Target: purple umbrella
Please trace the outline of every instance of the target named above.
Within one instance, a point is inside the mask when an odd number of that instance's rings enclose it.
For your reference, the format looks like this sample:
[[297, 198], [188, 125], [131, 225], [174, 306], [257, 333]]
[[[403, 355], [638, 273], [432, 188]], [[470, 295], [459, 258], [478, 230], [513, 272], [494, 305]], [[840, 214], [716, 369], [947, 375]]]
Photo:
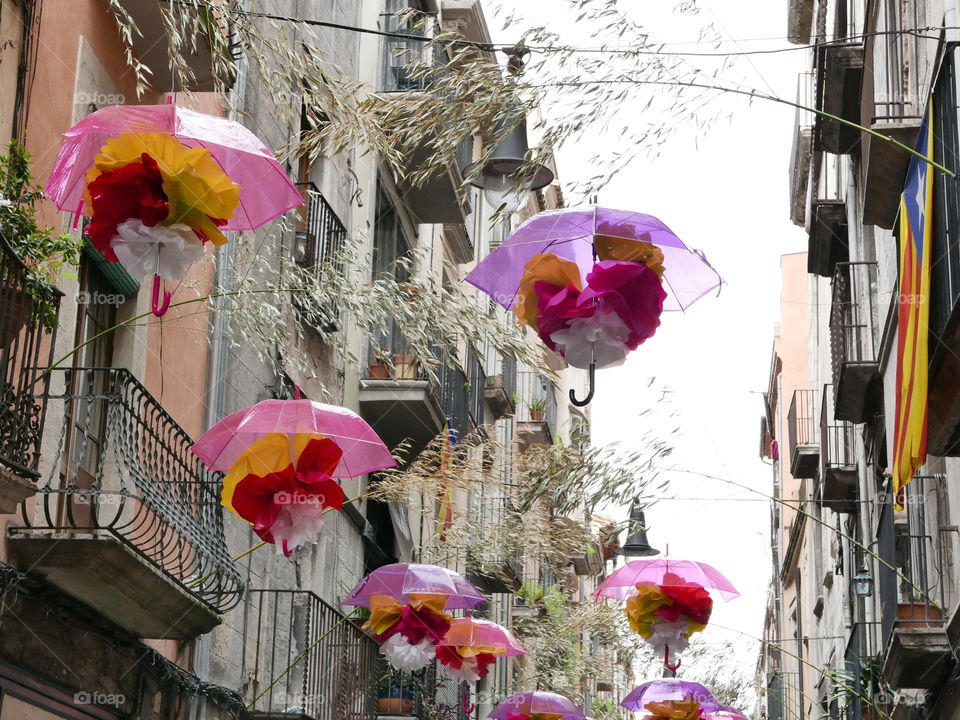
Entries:
[[[689, 249], [662, 221], [650, 215], [589, 205], [539, 213], [518, 227], [500, 247], [488, 256], [466, 277], [467, 281], [490, 296], [506, 309], [514, 309], [527, 264], [535, 255], [551, 254], [576, 264], [585, 288], [588, 284], [587, 275], [598, 270], [609, 270], [619, 263], [598, 261], [617, 260], [616, 247], [638, 242], [651, 243], [662, 251], [665, 271], [661, 280], [667, 297], [662, 302], [662, 310], [682, 311], [709, 292], [719, 288], [723, 281], [700, 251]], [[568, 357], [568, 363], [589, 370], [589, 387], [587, 397], [580, 401], [571, 389], [570, 399], [573, 404], [581, 407], [589, 403], [594, 393], [595, 368], [622, 362], [624, 348], [612, 341], [600, 342], [597, 327], [591, 328], [593, 361], [578, 352], [576, 361]], [[631, 350], [652, 334], [659, 322], [660, 302], [644, 303], [635, 298], [626, 302], [638, 318], [645, 318], [626, 347]], [[606, 343], [613, 353], [598, 363], [598, 349]], [[551, 342], [558, 342], [567, 331], [550, 332]], [[576, 319], [567, 326], [577, 325], [579, 335], [587, 332]], [[611, 328], [606, 329], [607, 334], [619, 332]], [[643, 317], [652, 311], [656, 317]], [[592, 297], [588, 290], [582, 297]], [[577, 346], [585, 350], [582, 340]], [[633, 263], [620, 263], [620, 268]], [[568, 336], [563, 343], [572, 342]]]
[[513, 308], [525, 265], [534, 254], [551, 253], [578, 264], [583, 278], [595, 264], [594, 241], [596, 236], [651, 242], [663, 251], [666, 271], [663, 280], [668, 296], [664, 303], [664, 311], [684, 310], [694, 302], [722, 284], [722, 279], [699, 251], [688, 248], [667, 226], [654, 216], [628, 211], [602, 208], [590, 205], [539, 213], [519, 226], [500, 247], [488, 256], [466, 277], [467, 281], [489, 295], [506, 309]]
[[705, 713], [706, 720], [749, 720], [744, 714], [744, 713], [734, 708], [727, 706], [720, 706], [719, 710], [711, 711]]
[[699, 683], [671, 678], [665, 678], [644, 683], [633, 690], [619, 703], [629, 711], [643, 712], [647, 704], [655, 702], [695, 700], [700, 703], [701, 710], [706, 713], [717, 711], [724, 707], [716, 699], [712, 692]]
[[572, 701], [565, 697], [556, 693], [540, 691], [518, 693], [508, 697], [493, 710], [487, 717], [499, 720], [512, 720], [515, 715], [550, 714], [560, 714], [564, 720], [585, 720], [585, 715]]
[[434, 565], [404, 563], [395, 563], [378, 568], [365, 577], [341, 603], [345, 605], [362, 606], [369, 607], [371, 597], [377, 595], [389, 596], [401, 603], [409, 603], [411, 594], [448, 595], [445, 610], [469, 609], [487, 601], [478, 589], [456, 572]]

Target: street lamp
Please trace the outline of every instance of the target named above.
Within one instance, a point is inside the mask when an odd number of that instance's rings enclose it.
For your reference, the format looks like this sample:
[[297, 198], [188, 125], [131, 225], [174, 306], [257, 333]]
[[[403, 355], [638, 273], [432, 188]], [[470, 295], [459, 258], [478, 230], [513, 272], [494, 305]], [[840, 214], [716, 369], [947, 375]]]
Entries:
[[865, 598], [873, 595], [874, 581], [864, 562], [861, 564], [857, 572], [852, 579], [853, 590], [856, 596]]
[[646, 533], [646, 525], [642, 505], [635, 500], [631, 507], [630, 518], [628, 525], [629, 533], [625, 543], [619, 550], [619, 554], [629, 557], [640, 557], [657, 555], [660, 551], [650, 546]]

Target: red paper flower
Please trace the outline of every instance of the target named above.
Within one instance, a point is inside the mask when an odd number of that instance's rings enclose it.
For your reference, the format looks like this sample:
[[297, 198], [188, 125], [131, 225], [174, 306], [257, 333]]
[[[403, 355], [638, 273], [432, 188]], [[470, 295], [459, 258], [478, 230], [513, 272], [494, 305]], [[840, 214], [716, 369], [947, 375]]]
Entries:
[[674, 622], [682, 615], [701, 625], [707, 625], [712, 611], [713, 601], [707, 590], [696, 584], [683, 584], [681, 585], [666, 585], [660, 586], [661, 591], [672, 600], [672, 604], [659, 609], [656, 613], [668, 621]]
[[[458, 669], [462, 668], [464, 663], [467, 659], [458, 652], [455, 647], [442, 645], [438, 645], [436, 649], [436, 656], [439, 662], [449, 668]], [[479, 677], [485, 677], [489, 672], [489, 666], [495, 663], [497, 659], [495, 655], [488, 653], [479, 653], [473, 657], [476, 661], [476, 672]]]
[[403, 608], [402, 618], [386, 631], [375, 638], [381, 644], [394, 635], [400, 633], [412, 646], [420, 643], [423, 639], [428, 638], [436, 643], [440, 642], [450, 628], [450, 619], [446, 616], [435, 613], [431, 608], [425, 605], [418, 607], [408, 605]]
[[654, 334], [659, 325], [666, 293], [656, 272], [641, 263], [608, 260], [596, 263], [587, 277], [587, 286], [580, 298], [581, 303], [594, 302], [615, 312], [631, 331], [626, 345], [632, 351]]
[[584, 305], [578, 302], [581, 294], [577, 288], [569, 284], [563, 287], [546, 282], [539, 281], [534, 284], [534, 289], [537, 296], [538, 320], [537, 328], [539, 337], [551, 350], [556, 350], [556, 342], [550, 337], [554, 332], [565, 329], [573, 318], [582, 318], [591, 316], [595, 310], [591, 305]]
[[85, 231], [95, 248], [101, 252], [108, 261], [115, 262], [119, 261], [111, 247], [111, 241], [117, 235], [117, 225], [132, 219], [139, 219], [147, 226], [156, 226], [169, 216], [169, 204], [162, 186], [162, 177], [155, 161], [148, 154], [142, 153], [140, 162], [133, 162], [113, 170], [105, 171], [87, 185], [91, 202], [92, 218]]
[[[232, 507], [239, 516], [252, 523], [254, 531], [265, 541], [275, 543], [274, 527], [282, 515], [295, 518], [306, 513], [290, 511], [313, 510], [312, 515], [318, 517], [324, 508], [342, 509], [345, 497], [342, 488], [331, 476], [342, 456], [342, 450], [329, 438], [319, 440], [313, 439], [308, 442], [295, 464], [291, 464], [281, 471], [262, 476], [250, 474], [238, 482], [231, 500]], [[293, 553], [284, 543], [283, 551], [287, 555]]]

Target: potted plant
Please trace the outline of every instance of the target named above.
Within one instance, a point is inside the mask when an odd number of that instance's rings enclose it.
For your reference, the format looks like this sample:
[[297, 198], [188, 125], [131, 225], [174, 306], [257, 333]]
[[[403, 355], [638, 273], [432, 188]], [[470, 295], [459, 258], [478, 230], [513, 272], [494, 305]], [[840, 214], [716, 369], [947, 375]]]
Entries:
[[386, 351], [380, 350], [373, 351], [373, 359], [369, 364], [368, 373], [368, 377], [372, 379], [390, 379], [390, 368], [386, 360], [389, 355]]
[[[36, 204], [42, 197], [42, 188], [33, 181], [30, 172], [30, 156], [20, 143], [11, 143], [8, 155], [0, 155], [0, 236], [19, 259], [24, 271], [22, 281], [16, 282], [16, 271], [9, 272], [0, 285], [0, 344], [6, 345], [18, 334], [34, 310], [34, 300], [44, 300], [53, 296], [57, 282], [63, 277], [71, 277], [64, 271], [67, 266], [78, 266], [84, 243], [82, 237], [64, 233], [55, 233], [51, 228], [42, 226], [38, 221]], [[57, 325], [57, 306], [50, 302], [39, 302], [40, 311], [36, 321], [45, 329], [52, 330]]]
[[918, 628], [933, 626], [939, 626], [943, 621], [943, 614], [939, 608], [928, 603], [920, 602], [899, 602], [898, 607], [898, 623], [899, 627]]
[[522, 582], [521, 587], [517, 590], [513, 607], [513, 613], [514, 617], [532, 617], [536, 615], [542, 614], [544, 595], [544, 587], [538, 582], [531, 579], [527, 579]]
[[415, 359], [412, 354], [393, 354], [394, 377], [398, 380], [415, 380], [417, 375]]
[[542, 398], [537, 398], [528, 403], [530, 419], [533, 422], [542, 422], [543, 420], [546, 407], [546, 400]]
[[502, 375], [492, 375], [486, 377], [486, 388], [496, 389], [503, 387], [503, 380]]
[[392, 670], [383, 676], [378, 686], [376, 706], [378, 714], [385, 715], [411, 715], [413, 711], [414, 688], [411, 682], [405, 682], [401, 674]]

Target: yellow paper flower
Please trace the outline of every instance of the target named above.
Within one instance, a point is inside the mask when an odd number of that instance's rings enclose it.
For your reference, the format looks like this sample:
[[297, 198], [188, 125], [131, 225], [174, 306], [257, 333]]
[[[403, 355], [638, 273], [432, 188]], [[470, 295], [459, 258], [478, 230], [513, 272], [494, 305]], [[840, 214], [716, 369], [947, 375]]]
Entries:
[[[361, 628], [370, 630], [375, 635], [380, 635], [402, 619], [403, 615], [403, 609], [408, 605], [403, 605], [392, 597], [384, 595], [372, 595], [370, 599], [370, 617]], [[417, 610], [425, 609], [448, 620], [452, 620], [452, 616], [445, 612], [444, 608], [448, 598], [444, 595], [421, 593], [417, 594], [411, 593], [409, 607]]]
[[657, 585], [650, 583], [637, 583], [637, 594], [627, 598], [625, 611], [632, 629], [643, 637], [648, 639], [653, 633], [653, 626], [659, 618], [656, 614], [657, 610], [671, 602], [669, 598], [661, 591]]
[[474, 657], [480, 654], [489, 654], [494, 655], [506, 653], [506, 648], [499, 646], [492, 646], [488, 647], [480, 646], [460, 646], [455, 648], [456, 652], [463, 658]]
[[[170, 205], [170, 213], [164, 224], [185, 224], [203, 234], [216, 245], [223, 245], [227, 240], [212, 219], [230, 219], [239, 204], [239, 186], [233, 183], [206, 148], [189, 148], [171, 135], [158, 134], [125, 133], [108, 140], [94, 160], [94, 164], [85, 177], [88, 184], [104, 171], [118, 168], [140, 160], [143, 153], [147, 153], [156, 161], [163, 179], [163, 188]], [[87, 209], [91, 208], [90, 199], [87, 195]]]
[[573, 262], [551, 253], [533, 255], [527, 263], [520, 281], [516, 302], [513, 308], [521, 325], [528, 325], [537, 330], [537, 295], [534, 288], [536, 282], [545, 282], [564, 287], [570, 284], [582, 291], [582, 283], [578, 266]]
[[238, 484], [248, 475], [264, 476], [284, 470], [299, 457], [310, 440], [321, 440], [325, 436], [317, 434], [294, 434], [293, 439], [293, 449], [287, 435], [279, 433], [272, 433], [255, 441], [238, 457], [224, 478], [221, 496], [221, 503], [239, 517], [232, 504], [233, 495]]
[[698, 720], [701, 716], [701, 704], [691, 696], [687, 696], [684, 700], [669, 700], [648, 703], [643, 707], [648, 713], [648, 718], [659, 720]]
[[597, 235], [594, 240], [598, 259], [637, 262], [644, 264], [662, 278], [665, 269], [663, 265], [664, 255], [659, 247], [649, 242], [607, 236]]

